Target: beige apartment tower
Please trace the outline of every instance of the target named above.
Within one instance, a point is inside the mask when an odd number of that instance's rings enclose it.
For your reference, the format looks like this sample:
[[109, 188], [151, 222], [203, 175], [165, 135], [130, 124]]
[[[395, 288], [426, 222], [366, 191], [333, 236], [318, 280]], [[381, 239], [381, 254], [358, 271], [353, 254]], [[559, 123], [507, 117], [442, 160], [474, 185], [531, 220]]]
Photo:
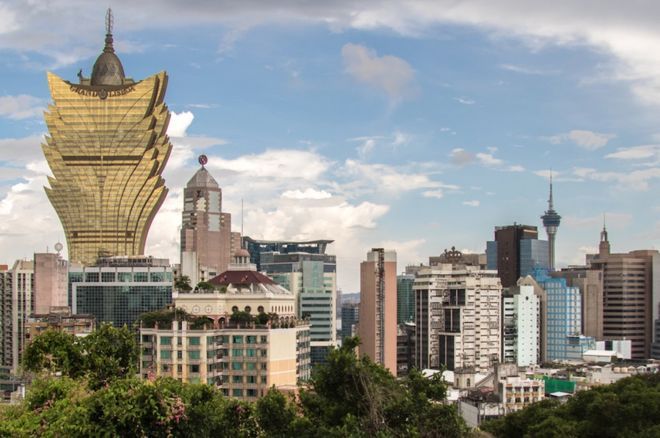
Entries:
[[397, 367], [397, 282], [396, 251], [387, 251], [381, 248], [374, 248], [367, 254], [367, 258], [361, 265], [360, 301], [358, 335], [361, 341], [360, 353], [368, 356], [375, 362], [383, 365], [396, 375]]
[[112, 16], [108, 10], [105, 47], [95, 63], [90, 78], [85, 78], [81, 70], [78, 83], [69, 82], [49, 72], [48, 82], [53, 103], [46, 108], [45, 119], [49, 133], [42, 148], [53, 175], [46, 192], [61, 221], [67, 241], [69, 261], [93, 265], [99, 256], [130, 255], [143, 255], [148, 231], [155, 214], [166, 197], [167, 191], [161, 175], [172, 148], [166, 133], [170, 115], [164, 101], [168, 77], [164, 71], [140, 81], [135, 81], [125, 76], [122, 64], [114, 52], [112, 32]]

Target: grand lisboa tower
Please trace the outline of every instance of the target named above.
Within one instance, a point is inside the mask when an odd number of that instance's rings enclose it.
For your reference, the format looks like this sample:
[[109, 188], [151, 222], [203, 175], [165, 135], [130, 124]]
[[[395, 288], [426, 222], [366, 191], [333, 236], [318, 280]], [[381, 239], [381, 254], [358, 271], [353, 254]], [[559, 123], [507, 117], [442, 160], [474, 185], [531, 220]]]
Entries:
[[65, 233], [70, 261], [93, 265], [100, 256], [131, 256], [143, 254], [148, 230], [155, 215], [167, 195], [167, 189], [161, 176], [172, 148], [166, 133], [170, 115], [164, 100], [168, 77], [163, 71], [138, 82], [125, 76], [123, 67], [113, 48], [112, 13], [107, 10], [105, 47], [95, 63], [90, 78], [84, 78], [82, 71], [78, 73], [79, 83], [69, 82], [49, 72], [48, 82], [53, 103], [48, 107], [45, 118], [49, 133], [42, 148], [52, 172], [46, 192], [61, 221]]

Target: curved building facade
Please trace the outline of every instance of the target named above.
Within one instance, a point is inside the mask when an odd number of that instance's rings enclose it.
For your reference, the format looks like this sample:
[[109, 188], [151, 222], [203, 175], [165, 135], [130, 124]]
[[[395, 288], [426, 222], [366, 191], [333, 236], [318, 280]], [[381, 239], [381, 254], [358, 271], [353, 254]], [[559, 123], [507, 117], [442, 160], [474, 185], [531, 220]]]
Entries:
[[48, 81], [53, 102], [45, 114], [49, 135], [42, 147], [52, 173], [46, 192], [61, 221], [65, 233], [70, 261], [94, 264], [99, 256], [130, 256], [143, 254], [148, 230], [155, 215], [166, 196], [167, 190], [161, 175], [172, 148], [166, 133], [170, 115], [164, 100], [168, 76], [164, 71], [137, 82], [124, 76], [124, 70], [113, 49], [110, 17], [103, 52], [96, 61], [91, 78], [86, 78], [79, 72], [79, 83], [72, 83], [48, 72]]

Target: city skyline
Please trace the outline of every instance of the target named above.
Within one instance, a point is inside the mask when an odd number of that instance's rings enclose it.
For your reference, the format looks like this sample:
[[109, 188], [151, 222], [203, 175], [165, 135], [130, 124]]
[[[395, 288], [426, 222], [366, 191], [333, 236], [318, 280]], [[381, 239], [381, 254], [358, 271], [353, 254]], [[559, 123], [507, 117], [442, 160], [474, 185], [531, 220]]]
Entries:
[[[170, 193], [151, 227], [146, 253], [177, 262], [183, 187], [197, 167], [196, 158], [201, 152], [209, 156], [208, 168], [224, 192], [225, 211], [239, 215], [241, 199], [245, 199], [245, 234], [260, 239], [335, 239], [328, 251], [337, 255], [338, 286], [348, 293], [359, 290], [359, 261], [371, 246], [396, 249], [400, 270], [408, 263], [420, 263], [450, 247], [483, 252], [495, 226], [519, 223], [542, 227], [540, 217], [547, 208], [548, 172], [553, 168], [555, 208], [563, 217], [556, 244], [558, 267], [583, 262], [585, 252], [596, 252], [604, 211], [614, 252], [657, 248], [660, 234], [654, 193], [658, 187], [660, 148], [653, 115], [660, 103], [653, 48], [660, 38], [653, 26], [660, 11], [650, 10], [637, 16], [600, 2], [586, 13], [576, 4], [513, 9], [514, 2], [498, 2], [499, 12], [485, 2], [468, 7], [428, 6], [419, 9], [366, 3], [354, 10], [344, 1], [300, 8], [282, 2], [278, 10], [221, 4], [187, 9], [172, 2], [137, 5], [115, 3], [115, 47], [128, 75], [139, 78], [164, 69], [169, 74], [168, 104], [173, 112], [169, 132], [175, 148], [163, 174]], [[60, 224], [43, 191], [49, 172], [39, 146], [46, 131], [42, 113], [49, 101], [46, 70], [73, 82], [80, 67], [87, 77], [102, 47], [104, 8], [61, 1], [28, 11], [17, 3], [0, 3], [0, 46], [3, 86], [0, 92], [0, 224], [0, 240], [5, 264], [65, 240]]]

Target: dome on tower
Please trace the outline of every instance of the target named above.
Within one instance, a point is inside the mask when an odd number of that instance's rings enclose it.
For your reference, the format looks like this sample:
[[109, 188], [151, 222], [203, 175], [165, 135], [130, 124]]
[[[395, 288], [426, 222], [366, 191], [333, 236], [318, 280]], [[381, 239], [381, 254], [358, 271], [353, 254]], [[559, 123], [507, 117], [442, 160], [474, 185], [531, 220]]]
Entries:
[[102, 53], [97, 59], [93, 67], [91, 78], [91, 85], [96, 86], [102, 86], [107, 85], [114, 86], [123, 85], [125, 77], [124, 69], [121, 62], [115, 53], [113, 45], [112, 26], [113, 20], [111, 11], [109, 8], [106, 18], [106, 31], [105, 46]]

